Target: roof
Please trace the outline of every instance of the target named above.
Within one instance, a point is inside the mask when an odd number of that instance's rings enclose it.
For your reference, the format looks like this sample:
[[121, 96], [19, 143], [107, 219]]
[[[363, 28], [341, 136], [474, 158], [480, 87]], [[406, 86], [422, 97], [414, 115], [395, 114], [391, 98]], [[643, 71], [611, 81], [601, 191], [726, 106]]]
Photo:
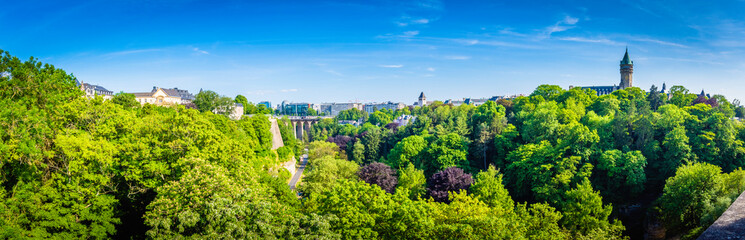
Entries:
[[426, 97], [423, 92], [421, 92], [419, 98], [426, 98]]
[[98, 85], [94, 85], [86, 83], [82, 83], [82, 86], [86, 89], [92, 89], [97, 92], [107, 92], [111, 93], [113, 91], [110, 91], [103, 87]]
[[150, 92], [137, 92], [135, 93], [131, 93], [137, 97], [151, 97], [152, 95], [152, 93]]
[[[181, 94], [175, 89], [173, 89], [159, 88], [168, 95], [170, 96], [177, 97], [181, 97]], [[153, 94], [155, 91], [154, 89]]]
[[630, 60], [628, 53], [628, 48], [627, 48], [624, 56], [620, 63], [622, 65], [633, 65], [633, 61]]

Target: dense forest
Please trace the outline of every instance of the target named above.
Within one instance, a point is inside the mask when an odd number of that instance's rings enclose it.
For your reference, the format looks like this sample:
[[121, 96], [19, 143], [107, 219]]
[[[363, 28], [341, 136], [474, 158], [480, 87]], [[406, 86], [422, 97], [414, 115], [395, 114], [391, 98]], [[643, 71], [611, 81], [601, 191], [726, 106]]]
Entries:
[[[218, 95], [198, 101], [196, 106], [140, 106], [130, 94], [118, 93], [111, 101], [84, 98], [73, 75], [34, 59], [24, 61], [0, 51], [0, 238], [59, 238], [176, 239], [181, 238], [320, 239], [623, 239], [632, 236], [695, 238], [718, 217], [745, 188], [745, 145], [745, 127], [739, 120], [745, 109], [723, 97], [694, 94], [677, 85], [667, 94], [630, 88], [599, 97], [591, 90], [567, 89], [549, 85], [540, 86], [528, 97], [456, 107], [437, 102], [422, 107], [375, 111], [372, 115], [353, 109], [314, 125], [306, 137], [310, 165], [299, 185], [300, 199], [287, 185], [289, 173], [278, 165], [302, 153], [303, 143], [295, 139], [287, 120], [279, 123], [285, 147], [271, 150], [270, 119], [260, 114], [233, 121], [209, 108], [211, 99], [225, 100]], [[363, 126], [340, 125], [336, 119], [365, 119]], [[403, 126], [392, 121], [400, 115], [414, 115], [413, 120]]]

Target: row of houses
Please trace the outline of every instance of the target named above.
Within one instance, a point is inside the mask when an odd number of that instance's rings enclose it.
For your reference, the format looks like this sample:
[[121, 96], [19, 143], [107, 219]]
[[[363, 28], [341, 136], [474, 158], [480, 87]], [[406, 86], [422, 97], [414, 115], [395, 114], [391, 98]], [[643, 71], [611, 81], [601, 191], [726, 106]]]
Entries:
[[[184, 89], [172, 88], [162, 88], [154, 86], [150, 92], [138, 92], [130, 93], [135, 96], [135, 100], [142, 105], [149, 104], [160, 106], [183, 105], [190, 105], [196, 99], [195, 95]], [[106, 100], [113, 99], [113, 91], [108, 90], [102, 86], [90, 84], [82, 82], [77, 82], [81, 90], [85, 93], [85, 97], [92, 98], [99, 96]], [[240, 119], [244, 112], [244, 106], [237, 102], [232, 108], [228, 116], [235, 119]], [[225, 111], [223, 110], [217, 109], [214, 111]]]
[[407, 104], [401, 103], [388, 102], [378, 103], [368, 103], [364, 104], [360, 103], [329, 103], [315, 104], [303, 102], [301, 103], [292, 103], [285, 101], [277, 106], [277, 110], [280, 114], [287, 115], [307, 115], [312, 108], [316, 113], [331, 116], [336, 116], [342, 111], [351, 109], [355, 109], [371, 113], [376, 111], [385, 109], [393, 111], [405, 108]]

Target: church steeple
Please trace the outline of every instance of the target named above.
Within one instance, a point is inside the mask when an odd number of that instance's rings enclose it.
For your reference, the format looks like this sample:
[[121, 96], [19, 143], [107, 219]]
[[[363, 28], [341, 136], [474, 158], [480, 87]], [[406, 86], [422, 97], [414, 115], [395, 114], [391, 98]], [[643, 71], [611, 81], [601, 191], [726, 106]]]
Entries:
[[627, 47], [623, 58], [620, 62], [621, 83], [619, 87], [622, 89], [628, 88], [633, 86], [633, 61], [631, 61], [628, 53], [628, 49]]

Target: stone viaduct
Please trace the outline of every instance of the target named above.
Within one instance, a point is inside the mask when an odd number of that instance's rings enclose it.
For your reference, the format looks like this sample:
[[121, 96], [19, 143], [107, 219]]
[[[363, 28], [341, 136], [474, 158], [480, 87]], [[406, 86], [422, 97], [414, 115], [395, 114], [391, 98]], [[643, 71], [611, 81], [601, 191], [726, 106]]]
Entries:
[[[296, 138], [303, 139], [304, 134], [311, 129], [312, 125], [318, 122], [323, 119], [333, 118], [329, 116], [286, 116], [290, 121], [293, 127]], [[282, 118], [279, 115], [278, 118]]]

